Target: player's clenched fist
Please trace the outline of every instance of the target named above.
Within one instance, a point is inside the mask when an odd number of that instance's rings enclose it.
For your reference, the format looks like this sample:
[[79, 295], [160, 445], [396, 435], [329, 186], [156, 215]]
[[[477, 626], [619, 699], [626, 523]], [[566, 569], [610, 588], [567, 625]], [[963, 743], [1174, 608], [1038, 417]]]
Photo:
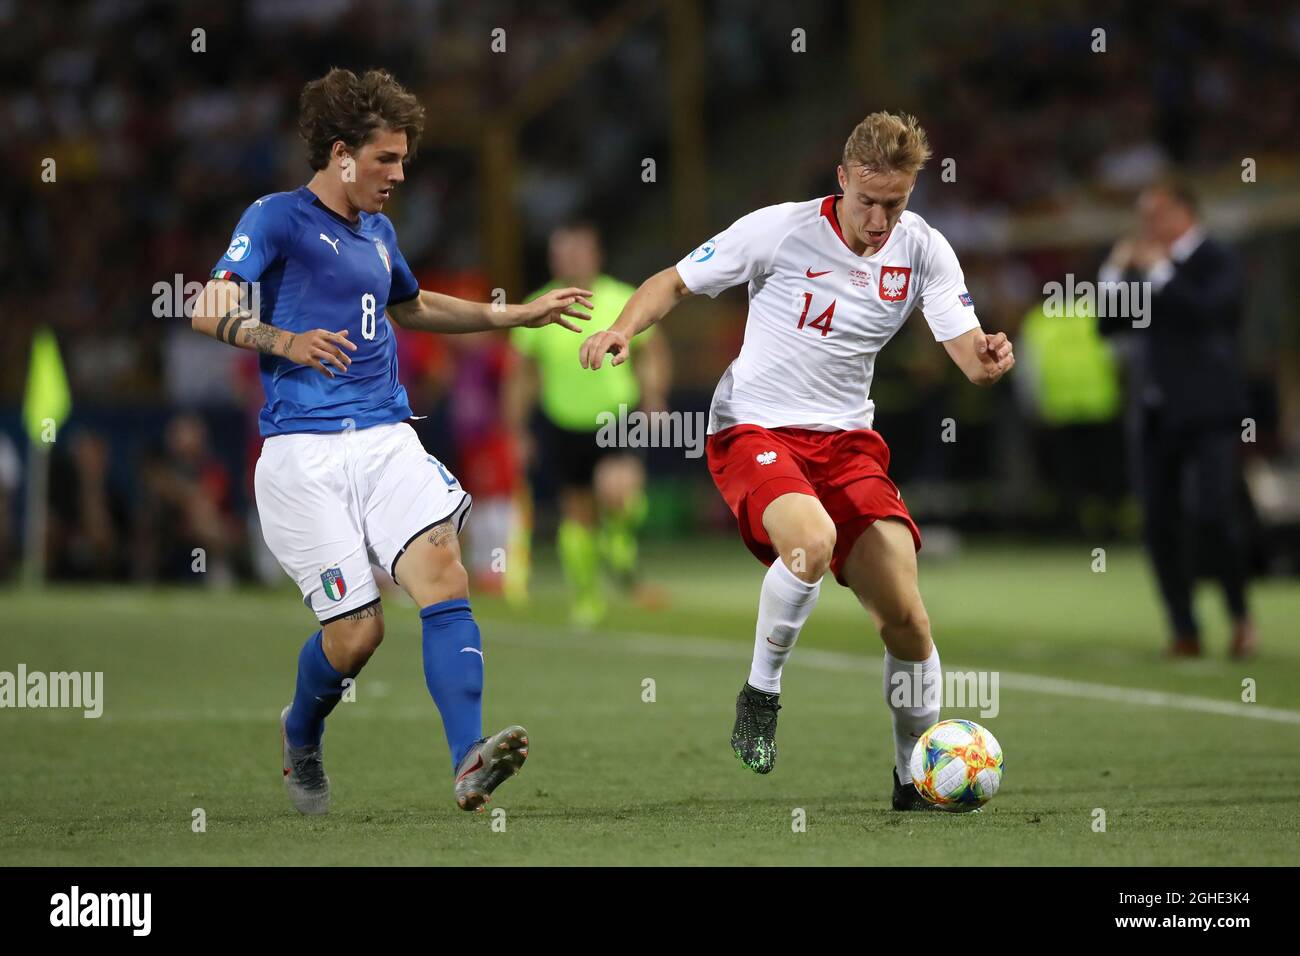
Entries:
[[628, 359], [629, 344], [626, 336], [612, 329], [608, 329], [586, 338], [580, 350], [580, 362], [583, 368], [599, 369], [606, 354], [611, 354], [611, 365], [618, 366]]
[[358, 347], [348, 339], [348, 330], [333, 332], [323, 329], [317, 329], [312, 331], [291, 335], [286, 343], [284, 355], [297, 364], [313, 367], [329, 378], [334, 378], [334, 373], [328, 365], [338, 369], [340, 373], [346, 372], [352, 358], [343, 350], [355, 351]]
[[1003, 332], [999, 332], [992, 335], [985, 336], [981, 334], [976, 341], [976, 353], [989, 383], [995, 382], [1014, 366], [1015, 362], [1012, 343]]

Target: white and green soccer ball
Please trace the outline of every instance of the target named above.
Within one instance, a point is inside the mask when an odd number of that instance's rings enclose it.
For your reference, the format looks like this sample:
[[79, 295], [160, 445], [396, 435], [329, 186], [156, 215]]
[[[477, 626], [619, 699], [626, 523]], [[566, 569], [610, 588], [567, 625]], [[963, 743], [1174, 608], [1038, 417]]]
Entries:
[[998, 741], [987, 729], [971, 721], [960, 719], [942, 720], [928, 729], [919, 739], [913, 750], [910, 766], [913, 785], [928, 802], [946, 809], [959, 812], [977, 809], [990, 800], [999, 789], [1003, 772], [1003, 754]]

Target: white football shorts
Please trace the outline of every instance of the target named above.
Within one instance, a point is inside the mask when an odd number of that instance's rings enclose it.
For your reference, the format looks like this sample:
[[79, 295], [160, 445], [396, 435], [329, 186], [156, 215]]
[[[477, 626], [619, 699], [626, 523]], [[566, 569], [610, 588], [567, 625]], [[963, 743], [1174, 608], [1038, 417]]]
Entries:
[[287, 574], [298, 584], [306, 604], [324, 624], [380, 599], [371, 564], [384, 568], [390, 573], [409, 543], [434, 526], [450, 520], [459, 534], [472, 505], [472, 498], [446, 468], [424, 449], [414, 430], [404, 422], [328, 434], [296, 433], [267, 437], [255, 470], [256, 501], [265, 542]]

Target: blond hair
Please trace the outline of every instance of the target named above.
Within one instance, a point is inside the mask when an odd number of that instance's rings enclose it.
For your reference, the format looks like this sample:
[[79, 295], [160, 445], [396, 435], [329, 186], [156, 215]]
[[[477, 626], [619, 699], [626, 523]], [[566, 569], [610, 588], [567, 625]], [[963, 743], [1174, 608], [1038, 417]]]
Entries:
[[881, 111], [869, 115], [856, 126], [846, 141], [842, 157], [843, 166], [859, 165], [873, 172], [892, 172], [917, 173], [932, 155], [927, 135], [915, 117], [907, 113], [897, 114]]

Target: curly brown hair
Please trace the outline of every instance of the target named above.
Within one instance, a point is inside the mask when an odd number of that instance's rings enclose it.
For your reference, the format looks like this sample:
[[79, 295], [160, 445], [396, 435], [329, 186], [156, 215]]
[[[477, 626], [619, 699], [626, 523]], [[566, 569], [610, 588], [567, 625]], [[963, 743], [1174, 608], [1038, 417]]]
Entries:
[[340, 140], [351, 150], [358, 150], [378, 129], [405, 130], [408, 143], [408, 159], [414, 156], [423, 129], [424, 111], [415, 96], [402, 87], [391, 74], [381, 69], [370, 69], [359, 77], [352, 71], [335, 67], [324, 76], [306, 83], [300, 97], [299, 131], [308, 148], [308, 157], [312, 169], [319, 171], [328, 165], [333, 142]]

